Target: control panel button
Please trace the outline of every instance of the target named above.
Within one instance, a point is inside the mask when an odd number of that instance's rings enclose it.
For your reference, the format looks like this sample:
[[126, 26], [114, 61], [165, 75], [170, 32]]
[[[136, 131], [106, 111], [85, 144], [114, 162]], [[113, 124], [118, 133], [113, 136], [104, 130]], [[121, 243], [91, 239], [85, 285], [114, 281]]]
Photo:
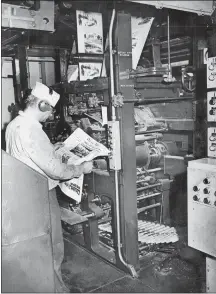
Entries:
[[204, 184], [209, 184], [210, 182], [208, 178], [205, 178], [203, 181]]
[[197, 195], [194, 195], [193, 198], [194, 201], [198, 201], [199, 200]]
[[198, 190], [199, 192], [199, 188], [196, 186], [194, 186], [193, 189], [193, 191], [197, 192]]
[[215, 105], [216, 101], [215, 97], [212, 97], [210, 101], [209, 102], [210, 105]]
[[212, 108], [209, 112], [210, 115], [215, 115], [216, 113], [216, 112], [215, 108]]
[[208, 198], [204, 198], [203, 201], [205, 204], [209, 204], [209, 202]]
[[210, 192], [208, 188], [204, 188], [203, 191], [204, 194], [209, 194]]

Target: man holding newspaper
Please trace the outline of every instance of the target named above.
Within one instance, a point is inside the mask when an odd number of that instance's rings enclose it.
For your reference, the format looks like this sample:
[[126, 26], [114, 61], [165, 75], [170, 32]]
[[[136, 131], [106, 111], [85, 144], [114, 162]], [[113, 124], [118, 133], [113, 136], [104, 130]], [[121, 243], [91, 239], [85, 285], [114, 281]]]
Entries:
[[62, 143], [52, 144], [44, 131], [43, 132], [41, 122], [46, 121], [52, 113], [56, 104], [61, 96], [43, 84], [37, 82], [31, 93], [28, 94], [25, 105], [24, 111], [20, 111], [18, 116], [8, 125], [6, 132], [6, 150], [8, 153], [48, 178], [52, 233], [52, 240], [54, 263], [56, 292], [69, 292], [62, 281], [61, 270], [61, 265], [64, 255], [64, 248], [61, 221], [60, 208], [56, 196], [55, 188], [59, 183], [61, 181], [67, 181], [74, 178], [78, 178], [84, 174], [91, 172], [93, 166], [91, 157], [88, 162], [87, 160], [74, 163], [72, 159], [62, 163], [62, 157], [56, 152], [62, 145]]

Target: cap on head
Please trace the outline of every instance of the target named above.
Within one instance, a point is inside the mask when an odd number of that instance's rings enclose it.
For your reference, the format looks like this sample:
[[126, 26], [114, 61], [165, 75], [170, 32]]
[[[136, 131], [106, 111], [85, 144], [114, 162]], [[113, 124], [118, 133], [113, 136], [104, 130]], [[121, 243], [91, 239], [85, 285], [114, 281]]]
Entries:
[[60, 95], [54, 91], [50, 91], [49, 87], [39, 82], [36, 82], [36, 84], [34, 88], [32, 90], [31, 94], [38, 98], [38, 99], [46, 101], [53, 107], [56, 105], [60, 97]]

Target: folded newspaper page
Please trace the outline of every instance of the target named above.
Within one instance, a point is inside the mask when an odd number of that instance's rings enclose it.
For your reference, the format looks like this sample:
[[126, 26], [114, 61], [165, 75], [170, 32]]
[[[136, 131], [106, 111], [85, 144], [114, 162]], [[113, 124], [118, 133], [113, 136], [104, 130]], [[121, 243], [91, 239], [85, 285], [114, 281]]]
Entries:
[[[63, 162], [68, 164], [79, 165], [84, 162], [93, 160], [97, 157], [104, 156], [108, 156], [110, 152], [104, 145], [96, 141], [87, 134], [81, 129], [77, 128], [64, 142], [64, 146], [56, 151], [56, 152], [61, 158]], [[59, 185], [63, 193], [65, 194], [79, 203], [81, 202], [82, 195], [83, 183], [84, 175], [82, 175], [78, 178], [74, 178], [70, 180], [64, 182], [60, 182]]]

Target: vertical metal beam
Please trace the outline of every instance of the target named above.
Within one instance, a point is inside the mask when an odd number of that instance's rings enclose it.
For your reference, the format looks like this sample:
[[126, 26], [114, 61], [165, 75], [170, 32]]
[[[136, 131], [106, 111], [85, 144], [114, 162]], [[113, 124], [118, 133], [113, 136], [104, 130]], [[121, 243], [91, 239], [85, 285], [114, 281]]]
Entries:
[[[56, 50], [55, 61], [55, 69], [56, 83], [65, 82], [67, 82], [67, 58], [68, 51], [63, 49], [58, 49]], [[57, 103], [57, 108], [60, 115], [61, 123], [63, 124], [65, 120], [64, 115], [64, 102], [62, 98], [63, 97], [62, 95], [64, 91], [61, 87], [61, 98], [58, 104]]]
[[61, 49], [60, 51], [59, 49], [60, 59], [60, 69], [61, 81], [63, 82], [67, 82], [67, 70], [70, 54], [69, 50], [67, 50]]
[[158, 68], [162, 67], [161, 59], [160, 46], [160, 39], [156, 38], [153, 38], [152, 41], [152, 49], [153, 59], [154, 67], [160, 67]]
[[46, 73], [45, 62], [40, 62], [41, 67], [41, 71], [42, 83], [45, 84], [46, 84]]
[[[123, 253], [125, 260], [137, 269], [139, 267], [138, 244], [138, 233], [137, 210], [136, 179], [136, 162], [134, 116], [134, 103], [127, 103], [117, 111], [117, 117], [120, 122], [120, 133], [122, 165], [122, 170], [120, 173], [120, 201], [121, 213], [120, 217], [121, 221], [121, 227], [122, 237], [121, 235]], [[133, 98], [134, 93], [134, 88], [133, 81], [126, 77], [125, 73], [130, 71], [132, 68], [132, 51], [131, 18], [130, 14], [126, 14], [118, 12], [117, 15], [117, 21], [115, 33], [115, 44], [116, 48], [115, 67], [116, 93], [121, 92], [126, 100]]]
[[[98, 223], [98, 220], [96, 219], [90, 219], [88, 222], [83, 224], [83, 226], [84, 240], [87, 248], [89, 249], [97, 252], [99, 245]], [[84, 211], [88, 211], [91, 202], [94, 198], [94, 193], [90, 192], [89, 194], [88, 192], [88, 196], [82, 203], [82, 208]]]
[[170, 208], [170, 181], [167, 179], [163, 179], [162, 182], [163, 200], [162, 208], [162, 212], [161, 219], [163, 224], [167, 225], [171, 225]]
[[56, 83], [60, 83], [61, 81], [61, 74], [60, 59], [60, 51], [61, 50], [57, 49], [55, 51], [55, 71]]
[[206, 92], [207, 86], [206, 71], [206, 67], [205, 65], [200, 68], [196, 70], [196, 98], [194, 107], [195, 111], [194, 110], [195, 122], [195, 128], [193, 134], [193, 153], [195, 157], [195, 158], [199, 158], [206, 157], [207, 155], [207, 122], [206, 118], [207, 110], [206, 96], [207, 96]]
[[192, 46], [192, 61], [193, 67], [197, 68], [198, 58], [198, 41], [197, 28], [196, 24], [197, 20], [197, 16], [195, 15], [191, 17], [191, 21], [193, 28], [193, 34], [192, 41], [193, 39]]
[[20, 104], [22, 99], [21, 93], [20, 76], [20, 72], [19, 74], [20, 70], [19, 67], [16, 61], [17, 59], [14, 57], [12, 61], [13, 77], [13, 81], [15, 97], [15, 102], [19, 104]]
[[28, 90], [29, 83], [29, 79], [27, 67], [27, 56], [26, 47], [24, 46], [18, 46], [17, 53], [19, 62], [20, 72], [20, 87], [22, 94], [27, 88]]

